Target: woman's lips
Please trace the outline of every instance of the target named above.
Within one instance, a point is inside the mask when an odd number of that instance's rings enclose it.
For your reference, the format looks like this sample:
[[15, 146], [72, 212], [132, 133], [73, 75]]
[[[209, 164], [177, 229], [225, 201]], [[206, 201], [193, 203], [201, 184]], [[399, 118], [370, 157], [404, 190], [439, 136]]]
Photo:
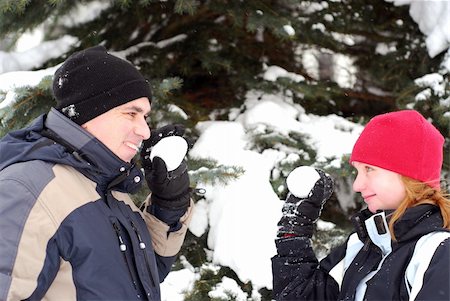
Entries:
[[375, 194], [370, 194], [372, 195], [366, 195], [362, 196], [365, 201], [367, 201], [371, 199], [371, 198], [375, 196]]

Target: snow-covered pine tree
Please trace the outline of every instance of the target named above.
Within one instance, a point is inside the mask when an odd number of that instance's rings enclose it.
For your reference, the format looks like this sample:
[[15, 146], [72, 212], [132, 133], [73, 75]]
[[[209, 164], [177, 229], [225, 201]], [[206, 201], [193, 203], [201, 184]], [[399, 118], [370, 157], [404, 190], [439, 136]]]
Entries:
[[[432, 120], [446, 138], [444, 171], [450, 170], [450, 131], [449, 70], [441, 66], [445, 53], [430, 59], [427, 53], [423, 35], [409, 15], [407, 7], [400, 7], [378, 0], [351, 0], [309, 1], [287, 0], [212, 1], [202, 0], [118, 0], [114, 1], [0, 0], [0, 33], [1, 49], [13, 50], [15, 42], [22, 34], [38, 27], [43, 30], [47, 41], [58, 39], [66, 35], [75, 37], [77, 41], [66, 55], [43, 62], [38, 69], [54, 66], [64, 60], [71, 52], [101, 43], [107, 48], [138, 66], [146, 77], [151, 78], [155, 97], [150, 122], [152, 126], [169, 122], [182, 122], [192, 129], [187, 133], [195, 139], [196, 133], [192, 128], [197, 122], [210, 119], [227, 119], [231, 106], [246, 110], [242, 104], [248, 91], [253, 90], [269, 93], [285, 93], [309, 112], [320, 115], [335, 114], [364, 124], [371, 116], [387, 111], [408, 107], [417, 109]], [[53, 103], [50, 90], [51, 78], [44, 78], [38, 86], [17, 88], [12, 95], [0, 90], [0, 102], [7, 97], [16, 99], [14, 105], [0, 111], [0, 137], [10, 130], [22, 127], [36, 116], [46, 111]], [[250, 148], [263, 150], [268, 147], [282, 147], [295, 153], [300, 148], [305, 151], [297, 154], [298, 160], [278, 167], [282, 177], [272, 177], [275, 190], [282, 198], [286, 191], [277, 189], [289, 170], [296, 165], [314, 163], [316, 154], [299, 133], [291, 133], [287, 136], [277, 132], [256, 133]], [[208, 288], [219, 282], [222, 275], [233, 277], [233, 273], [225, 269], [218, 272], [203, 271], [198, 287], [205, 283], [209, 285], [188, 294], [189, 300], [207, 300]], [[217, 166], [212, 162], [193, 162], [192, 166], [196, 171], [195, 176], [212, 179], [225, 175], [239, 174], [242, 170]], [[205, 236], [189, 238], [183, 252], [198, 268], [207, 261], [205, 255], [206, 241]], [[265, 71], [273, 65], [298, 76], [280, 76], [275, 80], [264, 77]], [[345, 159], [340, 170], [329, 170], [335, 177], [350, 178], [349, 169]], [[251, 292], [251, 284], [241, 284], [245, 292]], [[91, 17], [79, 23], [80, 16], [87, 14]], [[188, 117], [180, 115], [176, 107], [181, 107]], [[270, 299], [268, 292], [261, 292], [265, 301]], [[422, 78], [428, 74], [435, 74], [432, 80]], [[325, 212], [340, 208], [325, 208]], [[200, 166], [208, 166], [203, 171]]]
[[[193, 123], [206, 119], [211, 110], [239, 105], [248, 89], [256, 89], [266, 91], [289, 90], [294, 93], [294, 98], [309, 112], [320, 114], [336, 113], [356, 120], [401, 107], [412, 101], [421, 88], [414, 83], [414, 79], [439, 70], [444, 53], [430, 60], [426, 52], [423, 35], [409, 15], [407, 7], [399, 7], [377, 0], [361, 1], [353, 0], [331, 1], [270, 1], [266, 0], [238, 1], [200, 1], [196, 0], [160, 1], [150, 0], [136, 1], [128, 0], [106, 1], [13, 1], [7, 0], [0, 3], [0, 37], [12, 45], [20, 35], [39, 26], [45, 30], [45, 40], [53, 40], [65, 35], [76, 37], [78, 41], [71, 51], [102, 43], [112, 51], [116, 51], [141, 68], [142, 72], [153, 81], [156, 88], [165, 80], [162, 94], [174, 91], [169, 100], [184, 109]], [[273, 83], [262, 79], [264, 66], [275, 65], [305, 77], [305, 81], [297, 82], [282, 78]], [[448, 117], [439, 122], [441, 112], [449, 107], [432, 100], [432, 105], [418, 106], [424, 115], [434, 117], [443, 133], [448, 133]], [[83, 9], [100, 12], [81, 24], [76, 20]], [[44, 63], [42, 67], [52, 66], [62, 61], [64, 56]], [[34, 116], [16, 115], [15, 125]], [[349, 79], [343, 83], [338, 72], [347, 72]], [[444, 74], [443, 83], [448, 89], [448, 74]], [[351, 62], [342, 67], [339, 57]], [[11, 127], [4, 119], [2, 123], [5, 128]]]

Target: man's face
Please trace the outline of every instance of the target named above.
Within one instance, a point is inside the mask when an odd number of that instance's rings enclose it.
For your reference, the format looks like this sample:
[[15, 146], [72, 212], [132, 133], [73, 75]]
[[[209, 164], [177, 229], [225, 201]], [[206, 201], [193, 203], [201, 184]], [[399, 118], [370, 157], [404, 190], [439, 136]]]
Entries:
[[142, 142], [150, 137], [150, 130], [145, 119], [151, 110], [149, 99], [145, 97], [142, 97], [116, 107], [83, 124], [82, 127], [98, 139], [116, 155], [125, 162], [130, 162], [137, 153]]

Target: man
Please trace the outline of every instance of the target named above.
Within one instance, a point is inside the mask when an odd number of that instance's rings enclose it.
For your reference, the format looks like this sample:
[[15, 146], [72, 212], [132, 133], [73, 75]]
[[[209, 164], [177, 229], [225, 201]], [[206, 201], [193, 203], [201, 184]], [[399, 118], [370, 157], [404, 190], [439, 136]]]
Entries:
[[[39, 117], [27, 128], [10, 133], [0, 140], [0, 300], [160, 300], [159, 284], [169, 272], [184, 239], [192, 212], [187, 166], [184, 161], [173, 171], [168, 172], [163, 159], [157, 157], [149, 160], [147, 150], [169, 135], [183, 135], [183, 128], [176, 126], [166, 126], [151, 133], [146, 122], [146, 117], [151, 108], [151, 92], [148, 83], [131, 64], [106, 52], [105, 47], [97, 46], [74, 54], [56, 71], [52, 88], [58, 105], [47, 114]], [[153, 193], [146, 201], [142, 211], [135, 206], [128, 194], [138, 191], [143, 175], [133, 160], [143, 141], [145, 146], [141, 154], [146, 181]]]

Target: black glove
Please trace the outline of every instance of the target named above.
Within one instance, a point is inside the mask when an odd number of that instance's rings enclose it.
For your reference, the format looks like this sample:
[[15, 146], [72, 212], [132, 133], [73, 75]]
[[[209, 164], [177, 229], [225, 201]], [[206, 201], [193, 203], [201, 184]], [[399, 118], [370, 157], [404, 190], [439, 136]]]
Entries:
[[152, 147], [156, 145], [161, 139], [171, 136], [182, 136], [186, 130], [183, 125], [168, 125], [152, 131], [150, 138], [143, 143], [143, 147], [141, 151], [141, 161], [145, 174], [145, 178], [149, 188], [152, 192], [151, 198], [153, 203], [167, 209], [175, 210], [184, 209], [188, 207], [190, 203], [190, 184], [187, 165], [184, 159], [175, 170], [168, 171], [165, 162], [161, 158], [156, 156], [151, 161], [150, 156]]
[[[324, 204], [331, 195], [333, 191], [333, 181], [326, 173], [318, 169], [314, 170], [319, 174], [320, 178], [317, 180], [307, 196], [303, 198], [296, 197], [290, 191], [282, 209], [282, 217], [278, 223], [278, 227], [279, 227], [277, 235], [279, 237], [294, 236], [301, 236], [311, 238], [313, 234], [314, 224], [319, 217]], [[298, 185], [302, 185], [302, 183], [298, 183]]]
[[148, 156], [150, 155], [151, 148], [159, 142], [163, 138], [171, 136], [183, 136], [185, 132], [185, 127], [180, 124], [167, 125], [157, 129], [152, 130], [150, 138], [144, 141], [143, 146], [141, 153], [141, 158], [145, 161], [150, 160]]

